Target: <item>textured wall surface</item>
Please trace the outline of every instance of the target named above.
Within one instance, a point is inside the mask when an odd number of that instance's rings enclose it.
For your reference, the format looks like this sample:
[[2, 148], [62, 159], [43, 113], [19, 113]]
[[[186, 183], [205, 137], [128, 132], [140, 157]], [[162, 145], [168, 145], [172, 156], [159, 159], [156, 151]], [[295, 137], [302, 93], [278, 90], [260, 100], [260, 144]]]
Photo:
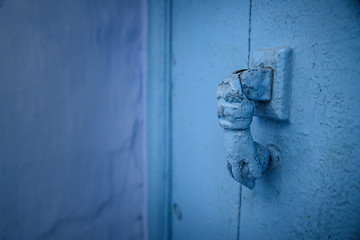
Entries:
[[219, 82], [241, 67], [246, 67], [247, 59], [249, 4], [248, 0], [210, 1], [174, 0], [172, 14], [173, 25], [172, 30], [172, 175], [172, 231], [173, 239], [179, 240], [186, 239], [205, 239], [209, 240], [228, 239], [236, 239], [238, 235], [238, 225], [240, 197], [240, 184], [231, 178], [226, 167], [225, 154], [223, 150], [224, 136], [217, 117], [217, 104], [216, 92]]
[[146, 16], [146, 1], [86, 0], [60, 0], [52, 1], [0, 0], [0, 213], [0, 239], [139, 239], [143, 238], [144, 230], [144, 172], [144, 92]]
[[[360, 239], [360, 109], [360, 1], [294, 0], [266, 0], [191, 1], [174, 0], [172, 12], [172, 160], [172, 233], [174, 239], [241, 239], [245, 240], [276, 239]], [[287, 123], [256, 117], [251, 126], [254, 140], [265, 145], [274, 144], [279, 147], [282, 157], [278, 167], [265, 173], [262, 179], [258, 180], [254, 189], [250, 191], [244, 187], [239, 191], [240, 185], [233, 181], [226, 171], [225, 153], [223, 149], [223, 134], [216, 117], [216, 85], [234, 71], [246, 68], [248, 56], [258, 49], [275, 48], [291, 44], [294, 50], [292, 91], [290, 119]]]
[[294, 49], [291, 113], [289, 122], [283, 123], [257, 118], [252, 125], [254, 139], [264, 144], [273, 143], [279, 147], [282, 153], [282, 159], [279, 167], [267, 173], [252, 192], [243, 187], [240, 227], [240, 239], [360, 239], [360, 233], [360, 120], [360, 94], [360, 1], [298, 1], [294, 0], [282, 1], [252, 0], [251, 36], [251, 52], [261, 48], [271, 48], [291, 44]]

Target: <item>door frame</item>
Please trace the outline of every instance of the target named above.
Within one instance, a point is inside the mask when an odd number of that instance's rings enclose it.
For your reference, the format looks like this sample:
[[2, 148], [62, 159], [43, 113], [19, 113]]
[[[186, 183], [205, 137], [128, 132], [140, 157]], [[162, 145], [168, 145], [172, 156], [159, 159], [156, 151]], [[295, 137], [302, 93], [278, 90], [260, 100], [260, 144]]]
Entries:
[[146, 99], [147, 105], [146, 109], [147, 123], [147, 187], [146, 212], [147, 238], [163, 240], [171, 238], [171, 211], [170, 207], [171, 197], [171, 90], [172, 92], [171, 82], [171, 0], [148, 0], [147, 49], [147, 95]]

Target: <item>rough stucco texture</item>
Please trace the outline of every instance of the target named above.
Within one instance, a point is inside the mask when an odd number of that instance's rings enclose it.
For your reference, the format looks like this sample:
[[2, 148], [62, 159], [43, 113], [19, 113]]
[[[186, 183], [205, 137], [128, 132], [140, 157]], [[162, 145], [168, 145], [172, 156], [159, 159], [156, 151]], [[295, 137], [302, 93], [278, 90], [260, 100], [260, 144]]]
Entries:
[[[282, 154], [279, 167], [266, 173], [261, 181], [257, 181], [255, 190], [250, 192], [243, 187], [240, 227], [240, 239], [266, 239], [360, 239], [360, 150], [359, 146], [360, 138], [360, 94], [359, 68], [360, 58], [360, 5], [358, 1], [298, 1], [294, 0], [282, 1], [252, 0], [251, 51], [263, 48], [271, 48], [291, 44], [294, 49], [292, 91], [290, 121], [282, 123], [256, 117], [251, 127], [254, 139], [265, 144], [272, 143], [278, 146]], [[263, 6], [268, 6], [265, 11]]]
[[0, 239], [142, 239], [144, 235], [144, 140], [144, 92], [146, 25], [146, 2], [139, 0], [127, 1], [105, 0], [62, 0], [50, 1], [0, 0], [0, 213]]

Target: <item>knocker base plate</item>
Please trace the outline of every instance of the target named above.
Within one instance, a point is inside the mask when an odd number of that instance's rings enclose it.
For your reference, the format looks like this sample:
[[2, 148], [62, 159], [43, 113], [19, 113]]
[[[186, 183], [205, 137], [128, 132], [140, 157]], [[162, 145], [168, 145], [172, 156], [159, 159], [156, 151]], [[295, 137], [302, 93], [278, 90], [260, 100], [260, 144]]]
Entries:
[[263, 101], [255, 101], [254, 104], [255, 104], [254, 115], [256, 116], [268, 118], [276, 120], [288, 120], [290, 116], [290, 105], [291, 89], [292, 67], [292, 57], [293, 53], [292, 48], [288, 47], [281, 47], [281, 48], [258, 50], [252, 55], [251, 64], [251, 68], [272, 68], [274, 71], [272, 86], [271, 100], [267, 102]]

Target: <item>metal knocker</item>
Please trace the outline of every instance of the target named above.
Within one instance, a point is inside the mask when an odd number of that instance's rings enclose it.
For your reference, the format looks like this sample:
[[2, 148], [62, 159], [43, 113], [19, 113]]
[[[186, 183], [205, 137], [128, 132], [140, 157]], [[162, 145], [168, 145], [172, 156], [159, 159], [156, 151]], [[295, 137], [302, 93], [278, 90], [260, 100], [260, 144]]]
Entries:
[[287, 120], [289, 116], [289, 83], [291, 76], [291, 60], [292, 52], [290, 48], [283, 48], [281, 49], [269, 50], [261, 52], [253, 58], [254, 68], [242, 70], [235, 72], [219, 84], [217, 93], [218, 105], [218, 115], [220, 126], [225, 130], [225, 141], [224, 141], [227, 165], [230, 175], [238, 182], [250, 189], [255, 188], [255, 180], [261, 178], [264, 172], [268, 169], [269, 165], [276, 165], [280, 160], [280, 153], [277, 147], [273, 145], [269, 145], [265, 146], [253, 140], [250, 129], [254, 114], [278, 120]]

